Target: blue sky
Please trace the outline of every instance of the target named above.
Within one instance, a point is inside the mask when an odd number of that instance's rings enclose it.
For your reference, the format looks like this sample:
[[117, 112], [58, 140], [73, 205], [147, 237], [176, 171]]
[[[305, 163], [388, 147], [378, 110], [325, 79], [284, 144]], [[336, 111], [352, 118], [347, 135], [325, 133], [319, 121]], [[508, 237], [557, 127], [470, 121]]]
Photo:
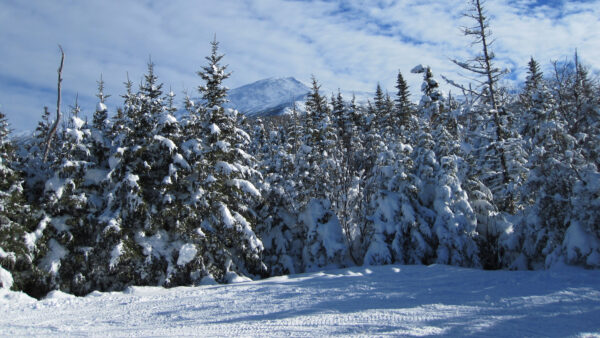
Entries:
[[[465, 59], [477, 52], [458, 29], [469, 24], [461, 14], [466, 8], [467, 0], [377, 0], [334, 1], [314, 0], [253, 0], [151, 1], [92, 0], [86, 1], [3, 0], [0, 4], [0, 43], [3, 47], [0, 65], [0, 111], [7, 115], [12, 126], [17, 132], [34, 129], [45, 104], [53, 110], [56, 100], [56, 72], [59, 60], [58, 44], [62, 45], [66, 53], [63, 88], [63, 111], [73, 104], [77, 92], [84, 111], [91, 112], [95, 106], [96, 82], [102, 73], [109, 94], [108, 105], [113, 111], [120, 104], [127, 72], [134, 82], [140, 82], [150, 55], [160, 80], [182, 99], [184, 89], [194, 94], [200, 79], [194, 74], [205, 62], [204, 58], [209, 52], [211, 38], [216, 34], [233, 74], [226, 84], [232, 88], [267, 77], [292, 76], [307, 83], [313, 73], [327, 92], [338, 90], [372, 91], [377, 82], [392, 92], [397, 71], [402, 71], [414, 91], [413, 100], [418, 100], [419, 76], [409, 72], [417, 64], [429, 64], [435, 74], [466, 82], [449, 58]], [[496, 42], [494, 49], [499, 63], [513, 71], [508, 79], [523, 79], [527, 61], [531, 55], [547, 66], [553, 60], [571, 56], [576, 48], [584, 62], [596, 70], [600, 69], [600, 0], [576, 1], [547, 0], [490, 0], [487, 5]]]

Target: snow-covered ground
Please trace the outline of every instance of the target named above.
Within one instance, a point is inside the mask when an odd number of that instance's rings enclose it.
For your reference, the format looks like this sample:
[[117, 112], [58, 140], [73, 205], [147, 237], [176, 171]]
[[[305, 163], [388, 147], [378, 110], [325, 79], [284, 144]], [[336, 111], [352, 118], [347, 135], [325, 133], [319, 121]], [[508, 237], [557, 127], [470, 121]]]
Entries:
[[400, 266], [362, 267], [299, 275], [235, 284], [177, 288], [133, 287], [123, 292], [95, 293], [79, 298], [57, 292], [38, 302], [22, 294], [0, 290], [0, 336], [27, 335], [180, 336], [321, 336], [325, 335], [414, 336], [432, 335], [521, 337], [526, 336], [586, 336], [600, 334], [600, 272], [567, 267], [544, 271], [483, 271], [436, 265], [432, 266]]

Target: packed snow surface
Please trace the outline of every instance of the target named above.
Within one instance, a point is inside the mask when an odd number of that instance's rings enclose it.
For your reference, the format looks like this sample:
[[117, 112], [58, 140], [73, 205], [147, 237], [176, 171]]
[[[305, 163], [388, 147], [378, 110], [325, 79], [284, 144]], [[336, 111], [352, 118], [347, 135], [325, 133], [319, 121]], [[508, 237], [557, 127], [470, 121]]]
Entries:
[[85, 297], [73, 297], [55, 291], [39, 302], [20, 293], [0, 290], [0, 333], [7, 336], [20, 335], [62, 336], [67, 335], [146, 336], [312, 336], [335, 335], [402, 336], [499, 336], [503, 337], [542, 336], [587, 336], [600, 334], [600, 271], [561, 267], [546, 271], [482, 271], [439, 265], [428, 266], [396, 266], [362, 267], [274, 278], [258, 281], [232, 284], [166, 289], [155, 287], [132, 287], [122, 292], [103, 293], [95, 292]]

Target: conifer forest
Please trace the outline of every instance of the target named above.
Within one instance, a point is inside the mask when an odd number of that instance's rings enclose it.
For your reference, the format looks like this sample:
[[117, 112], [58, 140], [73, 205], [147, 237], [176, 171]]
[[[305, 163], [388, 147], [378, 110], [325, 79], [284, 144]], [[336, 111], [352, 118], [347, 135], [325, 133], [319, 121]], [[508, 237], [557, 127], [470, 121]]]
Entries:
[[[341, 267], [395, 264], [420, 265], [443, 264], [482, 269], [535, 270], [563, 264], [600, 268], [600, 85], [588, 67], [571, 50], [564, 53], [573, 56], [552, 63], [546, 72], [533, 56], [527, 65], [527, 79], [515, 89], [502, 86], [506, 71], [496, 66], [487, 19], [473, 7], [471, 28], [464, 28], [465, 39], [473, 39], [473, 59], [452, 61], [475, 79], [467, 86], [435, 74], [435, 69], [423, 64], [397, 73], [396, 88], [376, 87], [375, 95], [365, 104], [340, 93], [323, 93], [315, 73], [306, 102], [283, 115], [249, 117], [227, 107], [229, 71], [216, 39], [198, 74], [197, 92], [177, 96], [162, 83], [151, 61], [140, 85], [126, 79], [122, 93], [105, 93], [103, 79], [98, 80], [97, 106], [87, 119], [75, 101], [69, 111], [60, 111], [61, 64], [58, 74], [58, 109], [44, 108], [32, 137], [12, 138], [7, 117], [0, 113], [0, 281], [3, 286], [40, 298], [54, 289], [81, 296], [94, 291], [122, 290], [132, 284], [170, 287], [211, 282], [226, 283], [242, 276], [254, 279]], [[405, 77], [422, 77], [421, 97], [413, 97]], [[109, 95], [120, 95], [120, 108], [110, 112], [104, 101]], [[440, 90], [441, 81], [448, 81], [455, 89], [451, 97]]]

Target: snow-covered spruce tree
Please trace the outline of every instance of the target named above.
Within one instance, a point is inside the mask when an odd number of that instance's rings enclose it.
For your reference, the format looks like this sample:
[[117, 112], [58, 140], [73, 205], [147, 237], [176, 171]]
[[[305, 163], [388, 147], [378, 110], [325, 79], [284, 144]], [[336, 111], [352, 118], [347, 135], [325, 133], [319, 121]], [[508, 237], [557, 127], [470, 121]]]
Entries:
[[464, 181], [466, 181], [465, 172], [459, 172], [459, 168], [465, 166], [459, 141], [448, 129], [457, 122], [448, 117], [448, 112], [443, 112], [440, 123], [435, 125], [433, 136], [436, 141], [435, 151], [440, 163], [437, 178], [435, 197], [433, 208], [436, 213], [436, 219], [433, 227], [438, 239], [437, 258], [437, 263], [476, 267], [480, 267], [479, 252], [476, 241], [477, 237], [476, 229], [477, 225], [477, 217], [471, 205], [466, 191], [462, 186]]
[[[202, 229], [201, 224], [208, 205], [206, 200], [202, 198], [204, 181], [207, 177], [206, 163], [203, 154], [203, 147], [202, 143], [204, 120], [204, 107], [192, 101], [186, 93], [185, 102], [185, 108], [188, 114], [183, 116], [181, 126], [181, 141], [179, 149], [181, 156], [178, 161], [182, 168], [178, 173], [177, 180], [172, 181], [175, 198], [171, 201], [170, 208], [173, 212], [174, 224], [171, 228], [170, 235], [180, 241], [179, 246], [173, 246], [172, 261], [177, 264], [170, 264], [167, 269], [167, 278], [165, 282], [166, 286], [197, 284], [201, 282], [203, 278], [210, 275], [201, 252], [206, 237]], [[214, 282], [212, 276], [208, 278]]]
[[[432, 249], [435, 250], [435, 262], [440, 263], [467, 266], [480, 266], [476, 241], [476, 217], [469, 203], [467, 195], [462, 186], [463, 175], [458, 172], [459, 166], [463, 161], [458, 133], [459, 127], [456, 120], [443, 105], [443, 96], [437, 87], [437, 83], [433, 78], [429, 67], [417, 66], [411, 72], [424, 74], [424, 82], [422, 86], [423, 95], [419, 108], [421, 112], [419, 141], [413, 153], [415, 164], [415, 173], [420, 182], [418, 187], [419, 195], [419, 200], [422, 205], [422, 219], [431, 221], [430, 228], [422, 233], [424, 238], [428, 238]], [[435, 140], [435, 143], [423, 141], [428, 139]], [[432, 215], [433, 219], [426, 217]]]
[[294, 178], [294, 160], [295, 156], [293, 142], [287, 135], [296, 127], [288, 118], [280, 128], [271, 128], [263, 129], [265, 144], [262, 148], [260, 166], [264, 181], [261, 190], [263, 197], [262, 203], [258, 209], [257, 231], [264, 245], [263, 259], [269, 269], [271, 275], [298, 273], [302, 271], [303, 228], [298, 221], [296, 198], [296, 184]]
[[45, 287], [46, 275], [36, 265], [38, 256], [44, 254], [45, 248], [45, 238], [43, 238], [43, 232], [47, 222], [37, 223], [42, 217], [32, 206], [28, 204], [23, 193], [22, 180], [20, 173], [15, 168], [14, 161], [16, 160], [15, 149], [9, 138], [9, 126], [4, 114], [0, 113], [0, 288], [24, 291], [33, 296], [39, 297], [44, 295], [49, 290]]
[[196, 161], [189, 162], [194, 172], [193, 179], [190, 183], [192, 201], [198, 209], [195, 231], [203, 238], [199, 244], [194, 244], [195, 253], [192, 258], [201, 261], [203, 276], [222, 282], [232, 281], [238, 276], [255, 276], [265, 273], [266, 268], [261, 259], [263, 245], [255, 232], [255, 212], [252, 208], [252, 201], [261, 198], [260, 192], [250, 181], [251, 176], [261, 175], [254, 168], [255, 159], [246, 152], [250, 139], [248, 134], [238, 127], [237, 112], [223, 107], [226, 102], [227, 88], [222, 84], [230, 75], [220, 63], [223, 57], [218, 51], [218, 43], [216, 39], [211, 43], [212, 49], [211, 55], [206, 58], [209, 63], [197, 72], [204, 82], [198, 89], [203, 101], [196, 109], [199, 131], [197, 138], [201, 143], [197, 144], [192, 140], [188, 147], [192, 149], [200, 147], [201, 153], [195, 156]]
[[337, 97], [332, 97], [332, 119], [337, 131], [335, 146], [330, 155], [334, 164], [331, 174], [331, 193], [332, 206], [343, 230], [349, 255], [355, 264], [361, 264], [370, 239], [370, 234], [367, 230], [367, 221], [362, 219], [364, 214], [359, 205], [363, 202], [364, 182], [364, 171], [357, 165], [363, 152], [354, 118], [357, 108], [353, 101], [348, 106], [339, 91]]
[[104, 101], [111, 96], [104, 93], [104, 82], [101, 76], [98, 82], [98, 91], [97, 96], [99, 100], [97, 104], [96, 109], [93, 115], [93, 120], [91, 128], [92, 144], [91, 151], [98, 167], [107, 167], [108, 165], [107, 161], [110, 150], [110, 139], [108, 139], [108, 132], [111, 128], [110, 121], [108, 118], [108, 109]]
[[48, 239], [48, 253], [42, 258], [40, 266], [52, 276], [50, 287], [55, 288], [78, 294], [86, 293], [87, 282], [85, 277], [90, 268], [87, 264], [87, 259], [95, 243], [96, 227], [96, 221], [95, 217], [100, 206], [98, 192], [88, 186], [89, 181], [96, 181], [88, 173], [95, 173], [95, 161], [91, 152], [92, 144], [90, 127], [79, 117], [80, 108], [76, 102], [72, 108], [68, 120], [62, 133], [59, 151], [62, 155], [62, 162], [54, 167], [54, 174], [45, 184], [43, 206], [49, 220], [50, 225], [45, 232]]
[[304, 224], [306, 237], [304, 246], [303, 259], [305, 270], [312, 271], [327, 266], [340, 266], [344, 264], [345, 256], [347, 251], [341, 227], [336, 214], [332, 209], [332, 194], [333, 190], [331, 174], [335, 172], [336, 163], [332, 155], [335, 147], [336, 135], [331, 117], [331, 113], [326, 100], [319, 92], [320, 87], [313, 77], [312, 90], [307, 97], [306, 106], [306, 126], [304, 139], [297, 156], [297, 175], [300, 183], [299, 190], [299, 196], [300, 210], [299, 219]]
[[516, 234], [512, 243], [508, 243], [508, 250], [519, 255], [512, 264], [512, 268], [525, 269], [532, 269], [547, 267], [554, 263], [560, 254], [560, 248], [567, 228], [569, 224], [570, 212], [565, 206], [573, 195], [573, 185], [577, 180], [577, 166], [581, 159], [581, 155], [576, 146], [576, 139], [568, 133], [567, 123], [559, 115], [555, 105], [550, 105], [544, 110], [536, 111], [537, 121], [538, 126], [534, 130], [531, 140], [533, 147], [530, 154], [528, 166], [530, 170], [527, 180], [523, 186], [521, 195], [525, 205], [524, 215], [516, 228]]
[[90, 277], [94, 284], [92, 289], [120, 289], [128, 285], [157, 285], [163, 281], [167, 263], [160, 251], [144, 246], [145, 239], [155, 235], [158, 231], [152, 222], [152, 217], [157, 214], [156, 204], [161, 198], [158, 184], [164, 177], [164, 167], [157, 169], [157, 163], [164, 157], [172, 158], [168, 151], [157, 151], [155, 136], [159, 130], [158, 123], [166, 108], [162, 91], [162, 84], [158, 83], [153, 64], [149, 62], [147, 73], [137, 93], [133, 93], [129, 82], [122, 115], [117, 117], [111, 131], [113, 142], [111, 154], [108, 160], [109, 168], [104, 196], [105, 208], [99, 217], [98, 242], [94, 248], [93, 257], [95, 268]]
[[538, 62], [532, 57], [528, 63], [527, 68], [527, 76], [525, 80], [524, 87], [522, 92], [519, 96], [519, 100], [521, 104], [524, 108], [526, 110], [531, 108], [534, 100], [538, 94], [539, 89], [540, 89], [544, 82], [543, 75]]
[[364, 259], [364, 263], [370, 265], [387, 264], [396, 262], [406, 264], [418, 264], [423, 263], [423, 258], [432, 253], [420, 232], [421, 227], [425, 226], [422, 230], [428, 231], [428, 222], [422, 218], [423, 209], [418, 200], [417, 191], [418, 180], [413, 174], [413, 162], [410, 156], [412, 147], [397, 140], [392, 140], [380, 151], [375, 170], [376, 174], [372, 182], [376, 187], [372, 201], [372, 208], [373, 212], [370, 218], [372, 235], [369, 246]]
[[20, 168], [23, 173], [25, 193], [28, 201], [38, 203], [43, 195], [44, 185], [47, 179], [52, 175], [50, 167], [57, 161], [57, 153], [54, 151], [58, 145], [58, 141], [57, 137], [52, 138], [50, 145], [47, 161], [43, 162], [43, 157], [46, 139], [54, 122], [51, 119], [51, 114], [47, 107], [44, 107], [43, 113], [30, 141], [24, 144], [24, 150], [19, 152], [20, 160]]
[[599, 114], [600, 99], [598, 94], [600, 91], [600, 84], [589, 75], [589, 70], [587, 66], [583, 65], [576, 52], [575, 57], [575, 73], [572, 94], [574, 99], [573, 112], [574, 120], [570, 120], [570, 129], [571, 134], [576, 135], [583, 151], [583, 155], [587, 162], [594, 163], [596, 168], [600, 168], [600, 112]]
[[566, 262], [570, 264], [581, 265], [600, 269], [600, 174], [594, 165], [586, 165], [578, 168], [578, 178], [573, 187], [573, 196], [570, 202], [571, 215], [569, 227], [566, 231], [562, 244], [562, 254]]
[[416, 129], [413, 111], [414, 109], [413, 103], [410, 100], [410, 93], [408, 85], [400, 71], [399, 70], [395, 87], [397, 90], [395, 101], [396, 104], [395, 109], [394, 120], [392, 124], [396, 126], [396, 130], [402, 135]]
[[585, 72], [577, 74], [577, 65], [572, 72], [567, 68], [560, 68], [555, 62], [555, 72], [552, 86], [554, 91], [549, 93], [545, 86], [539, 86], [534, 93], [530, 111], [531, 116], [525, 136], [531, 149], [528, 166], [530, 170], [527, 180], [522, 189], [522, 197], [526, 206], [522, 217], [515, 230], [515, 241], [506, 243], [513, 259], [512, 268], [529, 269], [548, 267], [559, 262], [565, 262], [593, 267], [599, 267], [598, 255], [599, 237], [596, 225], [598, 216], [596, 205], [598, 193], [597, 183], [598, 169], [593, 153], [593, 141], [597, 134], [598, 116], [594, 111], [594, 99], [586, 95]]

